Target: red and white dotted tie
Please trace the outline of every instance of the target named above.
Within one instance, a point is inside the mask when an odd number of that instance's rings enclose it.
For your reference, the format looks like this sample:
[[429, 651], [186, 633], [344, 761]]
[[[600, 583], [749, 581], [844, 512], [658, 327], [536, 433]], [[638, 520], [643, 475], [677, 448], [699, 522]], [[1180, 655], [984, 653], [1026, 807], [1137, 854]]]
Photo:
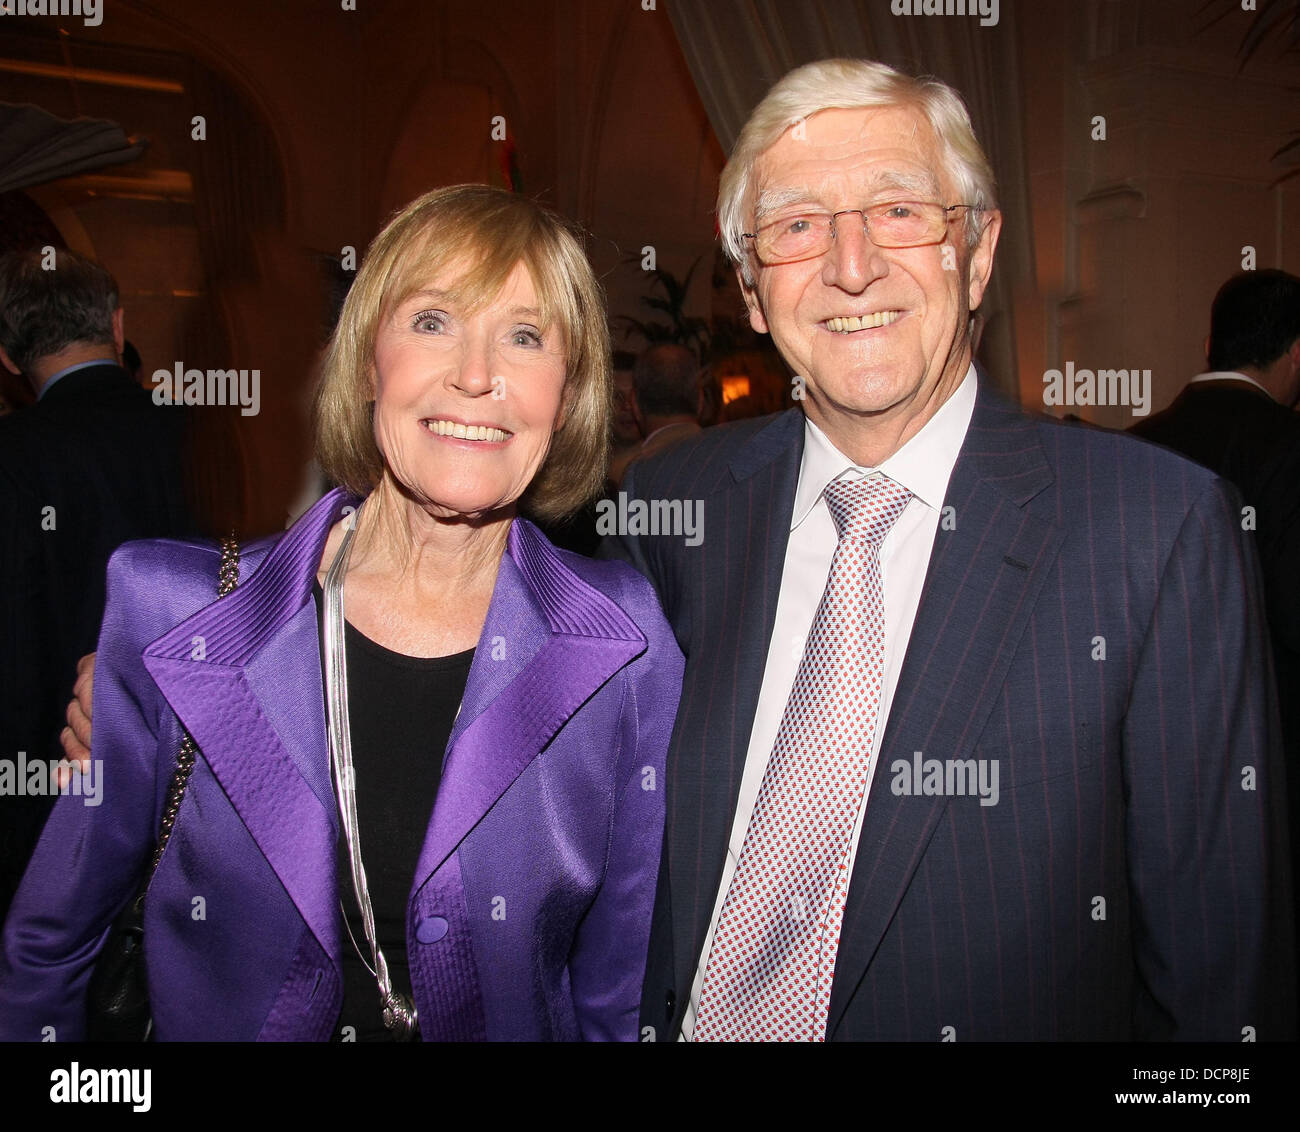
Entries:
[[813, 621], [714, 936], [693, 1032], [693, 1041], [824, 1041], [837, 950], [848, 888], [852, 834], [865, 790], [884, 674], [884, 607], [878, 548], [912, 496], [908, 489], [878, 473], [864, 479], [832, 482], [823, 493], [840, 537], [825, 589]]

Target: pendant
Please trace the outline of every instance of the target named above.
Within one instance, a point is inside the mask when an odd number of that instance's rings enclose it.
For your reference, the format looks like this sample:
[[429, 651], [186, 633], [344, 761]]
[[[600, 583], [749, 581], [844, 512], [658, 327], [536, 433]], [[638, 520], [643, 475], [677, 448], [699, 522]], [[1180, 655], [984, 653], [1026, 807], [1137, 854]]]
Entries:
[[383, 1003], [382, 1018], [385, 1028], [394, 1033], [396, 1039], [403, 1042], [412, 1040], [418, 1028], [418, 1013], [412, 1002], [404, 994], [394, 991], [388, 994]]

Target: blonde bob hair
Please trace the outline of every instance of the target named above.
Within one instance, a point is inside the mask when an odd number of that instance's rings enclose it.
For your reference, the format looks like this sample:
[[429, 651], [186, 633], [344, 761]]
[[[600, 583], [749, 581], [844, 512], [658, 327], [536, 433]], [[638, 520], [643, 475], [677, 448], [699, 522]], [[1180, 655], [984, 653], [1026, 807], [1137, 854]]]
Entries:
[[471, 310], [493, 299], [517, 264], [524, 263], [538, 296], [543, 331], [556, 327], [563, 341], [566, 364], [562, 417], [546, 458], [519, 504], [539, 520], [558, 521], [573, 514], [601, 491], [606, 470], [612, 395], [608, 330], [602, 292], [577, 237], [559, 216], [526, 197], [480, 184], [438, 188], [416, 199], [395, 215], [372, 242], [348, 294], [328, 348], [315, 401], [316, 454], [325, 475], [359, 495], [368, 495], [381, 480], [385, 465], [373, 434], [371, 377], [376, 337], [382, 320], [448, 264], [469, 264], [452, 289], [452, 298]]
[[975, 136], [964, 104], [955, 90], [936, 78], [909, 76], [884, 64], [859, 59], [825, 59], [796, 68], [774, 84], [745, 123], [720, 178], [717, 211], [723, 247], [730, 260], [740, 267], [747, 284], [754, 285], [753, 271], [743, 235], [754, 200], [753, 168], [759, 156], [787, 130], [822, 110], [903, 107], [918, 110], [934, 131], [942, 159], [960, 200], [947, 202], [973, 204], [975, 217], [965, 223], [968, 249], [978, 244], [984, 225], [977, 220], [981, 213], [996, 209], [995, 180], [990, 163]]

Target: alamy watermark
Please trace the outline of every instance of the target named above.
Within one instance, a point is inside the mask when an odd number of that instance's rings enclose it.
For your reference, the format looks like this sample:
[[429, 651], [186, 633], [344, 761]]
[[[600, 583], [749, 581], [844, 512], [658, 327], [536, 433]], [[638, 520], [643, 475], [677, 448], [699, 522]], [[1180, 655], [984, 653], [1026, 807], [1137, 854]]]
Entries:
[[998, 803], [1000, 774], [998, 759], [941, 760], [923, 758], [922, 752], [917, 751], [910, 762], [900, 758], [891, 763], [891, 792], [898, 796], [979, 796], [981, 806], [993, 806]]
[[625, 492], [619, 492], [617, 500], [603, 499], [596, 504], [596, 531], [602, 537], [612, 535], [660, 535], [682, 537], [687, 546], [699, 546], [704, 536], [704, 506], [702, 500], [662, 499], [643, 500], [638, 498], [630, 500]]
[[[103, 760], [92, 760], [85, 771], [78, 773], [78, 765], [68, 760], [54, 760], [28, 759], [26, 751], [19, 751], [17, 759], [0, 759], [0, 796], [37, 797], [65, 794], [82, 797], [84, 806], [96, 807], [102, 803], [103, 781]], [[71, 771], [69, 779], [63, 786], [59, 786], [60, 770]]]
[[82, 16], [84, 26], [97, 27], [102, 23], [102, 0], [0, 0], [0, 16], [54, 16], [59, 17]]
[[134, 1112], [148, 1112], [151, 1107], [151, 1068], [122, 1069], [81, 1067], [79, 1062], [73, 1061], [68, 1069], [54, 1069], [50, 1075], [51, 1086], [49, 1096], [52, 1103], [130, 1103]]
[[1124, 406], [1130, 408], [1133, 416], [1145, 416], [1150, 412], [1151, 398], [1151, 369], [1100, 369], [1096, 371], [1075, 367], [1074, 361], [1067, 361], [1065, 370], [1049, 369], [1044, 372], [1043, 402], [1045, 406]]
[[182, 362], [177, 361], [172, 370], [158, 368], [152, 375], [154, 403], [160, 405], [240, 406], [242, 416], [256, 416], [260, 409], [260, 370], [211, 369], [207, 370], [185, 369]]
[[897, 16], [934, 16], [938, 15], [959, 16], [978, 16], [980, 25], [985, 27], [997, 25], [999, 18], [999, 0], [891, 0], [891, 12]]

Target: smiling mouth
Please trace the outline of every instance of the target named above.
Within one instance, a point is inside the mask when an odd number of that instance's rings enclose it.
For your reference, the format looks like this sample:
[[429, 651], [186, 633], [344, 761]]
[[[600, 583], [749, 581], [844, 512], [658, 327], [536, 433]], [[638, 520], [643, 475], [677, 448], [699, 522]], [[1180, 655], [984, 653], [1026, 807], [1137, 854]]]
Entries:
[[426, 419], [421, 422], [425, 428], [437, 435], [472, 441], [501, 443], [509, 439], [514, 434], [502, 429], [486, 425], [469, 425], [444, 419]]
[[874, 329], [890, 325], [903, 315], [903, 310], [887, 310], [864, 316], [834, 317], [824, 320], [824, 324], [828, 330], [837, 333], [851, 333], [861, 330]]

